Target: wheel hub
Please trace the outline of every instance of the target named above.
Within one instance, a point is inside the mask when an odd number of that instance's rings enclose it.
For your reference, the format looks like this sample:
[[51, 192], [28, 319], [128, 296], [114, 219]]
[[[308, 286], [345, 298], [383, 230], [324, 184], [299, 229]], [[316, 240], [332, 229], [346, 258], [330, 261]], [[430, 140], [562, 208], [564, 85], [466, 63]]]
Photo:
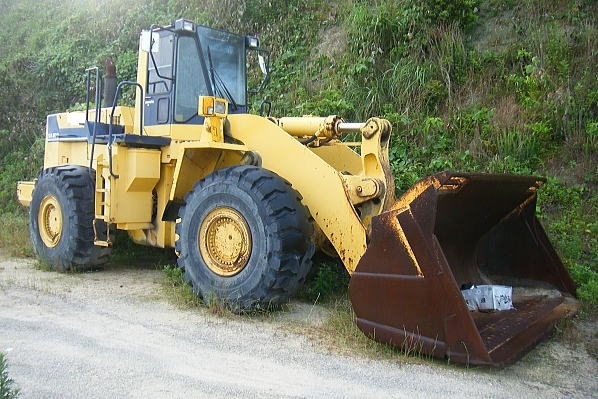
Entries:
[[226, 207], [213, 209], [202, 222], [200, 228], [198, 240], [198, 245], [202, 256], [207, 266], [215, 273], [221, 276], [232, 276], [242, 271], [247, 264], [250, 258], [252, 245], [251, 234], [248, 224], [242, 215], [234, 209]]
[[41, 200], [38, 215], [38, 221], [40, 237], [47, 247], [52, 248], [56, 246], [60, 240], [63, 229], [63, 223], [62, 212], [58, 201], [55, 197], [48, 195]]

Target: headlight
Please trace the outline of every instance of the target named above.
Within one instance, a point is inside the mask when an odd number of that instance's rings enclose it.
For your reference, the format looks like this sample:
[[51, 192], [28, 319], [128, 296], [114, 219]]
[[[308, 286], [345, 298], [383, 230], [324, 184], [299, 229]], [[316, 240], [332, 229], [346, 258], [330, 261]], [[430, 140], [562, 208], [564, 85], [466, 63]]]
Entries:
[[225, 101], [221, 101], [217, 100], [216, 99], [214, 108], [215, 110], [215, 114], [226, 114], [227, 107]]
[[194, 32], [195, 30], [195, 24], [191, 21], [184, 19], [179, 19], [175, 21], [174, 26], [174, 30], [177, 31], [181, 31]]
[[212, 116], [222, 117], [226, 117], [228, 110], [228, 102], [224, 99], [214, 97], [210, 96], [199, 96], [199, 107], [198, 114], [205, 117]]
[[252, 49], [258, 49], [259, 47], [259, 38], [256, 36], [246, 36], [246, 44], [247, 48]]

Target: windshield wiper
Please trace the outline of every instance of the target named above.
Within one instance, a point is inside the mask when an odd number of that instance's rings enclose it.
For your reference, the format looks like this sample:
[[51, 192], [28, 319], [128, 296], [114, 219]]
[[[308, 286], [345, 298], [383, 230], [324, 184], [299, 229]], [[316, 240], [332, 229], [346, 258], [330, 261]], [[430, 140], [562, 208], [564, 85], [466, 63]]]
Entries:
[[233, 107], [233, 110], [237, 110], [238, 106], [226, 85], [222, 79], [215, 70], [212, 59], [210, 47], [208, 46], [207, 50], [209, 65], [210, 73], [210, 77], [214, 93], [220, 97], [225, 97]]

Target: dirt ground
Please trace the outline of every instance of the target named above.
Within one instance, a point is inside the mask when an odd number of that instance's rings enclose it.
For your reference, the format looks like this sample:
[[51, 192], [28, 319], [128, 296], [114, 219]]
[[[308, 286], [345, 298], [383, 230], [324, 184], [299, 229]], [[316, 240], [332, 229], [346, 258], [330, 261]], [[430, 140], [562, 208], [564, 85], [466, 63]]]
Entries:
[[173, 305], [166, 294], [162, 272], [153, 267], [110, 266], [99, 272], [76, 274], [62, 274], [37, 270], [32, 260], [3, 258], [0, 262], [0, 351], [6, 355], [9, 375], [20, 389], [22, 398], [175, 398], [183, 397], [240, 398], [525, 398], [579, 398], [598, 397], [598, 363], [595, 358], [597, 335], [595, 322], [578, 320], [569, 323], [551, 339], [539, 345], [515, 365], [504, 369], [470, 368], [417, 358], [368, 359], [357, 351], [340, 354], [323, 343], [310, 340], [306, 331], [315, 329], [326, 316], [326, 309], [293, 301], [287, 310], [262, 318], [217, 316], [202, 308], [182, 310]]

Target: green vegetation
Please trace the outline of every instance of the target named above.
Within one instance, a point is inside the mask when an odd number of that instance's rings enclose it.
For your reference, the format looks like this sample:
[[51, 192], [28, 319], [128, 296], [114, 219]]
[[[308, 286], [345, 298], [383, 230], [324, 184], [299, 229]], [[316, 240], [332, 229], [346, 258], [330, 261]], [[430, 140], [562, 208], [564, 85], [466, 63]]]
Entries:
[[346, 296], [347, 288], [349, 284], [349, 276], [343, 265], [339, 262], [329, 261], [320, 261], [314, 260], [314, 264], [305, 284], [300, 293], [300, 297], [310, 302], [317, 303], [325, 303], [332, 302], [341, 297]]
[[315, 338], [318, 339], [328, 347], [341, 353], [359, 353], [369, 358], [378, 359], [387, 359], [396, 360], [402, 356], [411, 355], [414, 353], [406, 349], [397, 350], [397, 349], [388, 345], [380, 344], [369, 338], [359, 330], [355, 322], [355, 316], [352, 310], [349, 299], [346, 297], [338, 297], [327, 305], [330, 315], [322, 325], [318, 327]]
[[182, 269], [175, 265], [167, 265], [163, 268], [166, 284], [166, 291], [169, 298], [175, 305], [184, 308], [194, 308], [202, 306], [202, 302], [193, 292], [191, 286], [184, 281]]
[[30, 243], [27, 219], [22, 215], [7, 213], [5, 214], [0, 214], [0, 224], [2, 227], [0, 230], [0, 247], [7, 251], [10, 256], [33, 256], [33, 249]]
[[13, 380], [9, 377], [7, 369], [8, 367], [4, 354], [0, 352], [0, 399], [16, 399], [19, 395], [19, 389], [15, 385]]
[[[259, 34], [264, 45], [272, 51], [272, 75], [267, 88], [252, 101], [256, 106], [263, 98], [273, 103], [273, 115], [338, 114], [350, 122], [375, 115], [388, 118], [395, 127], [390, 152], [398, 194], [422, 177], [446, 169], [500, 173], [547, 175], [547, 184], [540, 190], [538, 211], [551, 239], [579, 287], [578, 294], [589, 309], [598, 307], [598, 192], [598, 3], [591, 0], [524, 1], [468, 0], [400, 0], [389, 2], [362, 0], [323, 2], [312, 0], [227, 0], [219, 2], [132, 0], [125, 3], [115, 0], [24, 0], [17, 2], [0, 0], [3, 10], [0, 20], [5, 28], [0, 34], [0, 83], [4, 89], [0, 104], [0, 215], [8, 231], [0, 232], [0, 245], [15, 247], [14, 254], [31, 254], [18, 227], [24, 228], [24, 211], [15, 201], [16, 180], [34, 178], [42, 166], [44, 115], [71, 108], [84, 101], [84, 67], [102, 64], [108, 55], [114, 59], [120, 80], [135, 78], [138, 32], [154, 23], [163, 24], [182, 16], [202, 23], [239, 32]], [[318, 288], [306, 293], [308, 299], [337, 289], [323, 283], [332, 270], [324, 264], [316, 276]], [[131, 92], [123, 101], [132, 102]]]

